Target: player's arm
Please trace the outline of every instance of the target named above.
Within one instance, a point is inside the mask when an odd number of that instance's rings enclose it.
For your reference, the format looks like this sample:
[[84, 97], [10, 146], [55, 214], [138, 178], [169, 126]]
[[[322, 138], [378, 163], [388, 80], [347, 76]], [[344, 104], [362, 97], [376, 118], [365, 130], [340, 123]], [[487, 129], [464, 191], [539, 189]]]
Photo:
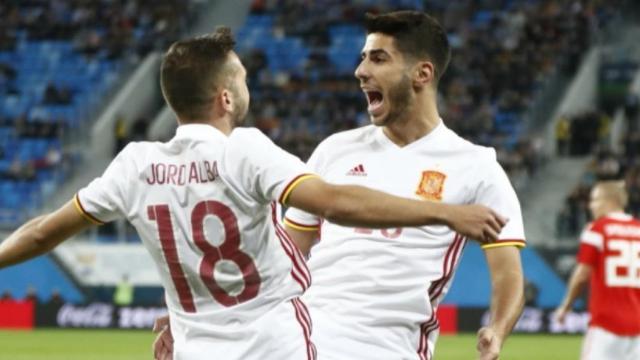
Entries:
[[507, 221], [487, 207], [480, 205], [454, 205], [401, 198], [360, 186], [348, 185], [334, 185], [327, 183], [318, 177], [310, 176], [294, 185], [283, 197], [282, 203], [314, 214], [334, 223], [345, 226], [356, 226], [378, 228], [431, 225], [446, 225], [463, 235], [488, 242], [496, 240], [499, 233]]
[[592, 267], [589, 264], [579, 263], [574, 270], [571, 276], [565, 296], [561, 304], [557, 309], [555, 315], [556, 319], [560, 322], [564, 322], [565, 316], [570, 310], [575, 300], [580, 296], [590, 279], [592, 271]]
[[524, 301], [524, 281], [519, 248], [515, 246], [497, 246], [485, 249], [485, 255], [490, 272], [492, 289], [490, 313], [490, 321], [487, 327], [480, 329], [478, 336], [478, 348], [482, 359], [497, 359], [504, 342], [511, 332], [523, 309]]
[[49, 251], [62, 242], [72, 236], [90, 227], [93, 224], [81, 214], [76, 208], [73, 201], [70, 201], [52, 213], [39, 216], [29, 221], [16, 230], [6, 239], [0, 245], [0, 268], [19, 263], [32, 258], [43, 254]]
[[315, 243], [319, 236], [318, 228], [310, 229], [302, 229], [293, 225], [288, 221], [285, 220], [285, 229], [286, 231], [302, 253], [303, 255], [308, 256], [312, 247]]

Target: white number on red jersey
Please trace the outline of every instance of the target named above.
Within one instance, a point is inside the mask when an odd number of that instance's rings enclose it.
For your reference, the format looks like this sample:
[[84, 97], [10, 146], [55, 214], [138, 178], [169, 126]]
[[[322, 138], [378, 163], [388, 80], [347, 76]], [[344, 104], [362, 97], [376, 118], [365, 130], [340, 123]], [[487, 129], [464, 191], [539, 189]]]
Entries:
[[607, 255], [605, 261], [605, 282], [608, 287], [627, 287], [640, 288], [640, 242], [620, 239], [612, 239], [607, 242], [607, 250], [616, 252], [616, 254]]

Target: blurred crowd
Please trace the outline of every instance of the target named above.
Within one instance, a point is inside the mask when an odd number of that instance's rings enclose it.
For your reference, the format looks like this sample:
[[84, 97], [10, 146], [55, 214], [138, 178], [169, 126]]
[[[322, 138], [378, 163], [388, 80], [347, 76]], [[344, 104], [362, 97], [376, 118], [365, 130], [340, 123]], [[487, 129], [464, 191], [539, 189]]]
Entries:
[[50, 297], [44, 301], [41, 301], [37, 294], [35, 287], [30, 286], [27, 290], [25, 296], [21, 298], [15, 298], [12, 293], [8, 290], [4, 290], [0, 295], [0, 302], [16, 302], [14, 301], [24, 302], [41, 303], [45, 305], [59, 307], [63, 305], [65, 301], [61, 295], [59, 290], [55, 289], [51, 291]]
[[[611, 117], [604, 112], [594, 111], [580, 114], [573, 118], [564, 117], [561, 121], [567, 121], [569, 130], [578, 127], [581, 130], [570, 130], [566, 148], [557, 147], [561, 155], [581, 155], [594, 154], [587, 169], [580, 182], [566, 198], [561, 211], [558, 215], [556, 221], [556, 232], [559, 237], [576, 237], [591, 217], [589, 210], [589, 198], [592, 186], [597, 180], [624, 180], [629, 194], [628, 212], [636, 217], [640, 215], [640, 118], [637, 107], [637, 95], [629, 94], [627, 102], [624, 107], [625, 122], [624, 126], [626, 130], [622, 136], [619, 146], [621, 151], [615, 152], [611, 150], [609, 130]], [[556, 128], [556, 138], [558, 133]]]
[[[76, 155], [63, 152], [63, 137], [85, 120], [85, 115], [99, 103], [112, 82], [108, 78], [123, 63], [134, 63], [153, 50], [163, 50], [191, 25], [197, 13], [198, 1], [164, 0], [2, 0], [0, 4], [0, 184], [4, 189], [26, 184], [24, 195], [49, 191], [52, 178], [60, 182]], [[0, 210], [7, 209], [3, 214], [16, 214], [20, 209], [14, 209], [15, 200], [0, 199]], [[5, 218], [0, 215], [0, 224], [5, 224]], [[21, 206], [29, 206], [25, 198]]]
[[26, 31], [30, 40], [72, 40], [76, 50], [88, 56], [94, 56], [101, 52], [109, 58], [118, 58], [132, 50], [139, 55], [143, 55], [154, 49], [162, 49], [172, 40], [176, 39], [189, 23], [189, 8], [193, 3], [189, 1], [171, 0], [154, 1], [150, 0], [101, 0], [95, 1], [73, 0], [5, 0], [0, 3], [0, 51], [12, 51], [17, 44], [18, 32]]

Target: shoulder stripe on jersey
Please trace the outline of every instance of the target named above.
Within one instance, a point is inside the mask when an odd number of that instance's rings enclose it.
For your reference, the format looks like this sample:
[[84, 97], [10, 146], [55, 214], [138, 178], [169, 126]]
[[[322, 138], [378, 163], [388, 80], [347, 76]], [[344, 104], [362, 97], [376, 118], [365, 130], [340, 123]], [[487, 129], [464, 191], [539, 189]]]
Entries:
[[303, 181], [312, 178], [319, 177], [318, 175], [312, 174], [301, 174], [292, 180], [284, 189], [280, 197], [279, 202], [280, 204], [285, 205], [292, 190]]
[[494, 248], [509, 246], [515, 246], [519, 248], [523, 248], [526, 247], [526, 242], [523, 240], [517, 240], [513, 239], [515, 240], [500, 240], [494, 243], [481, 245], [481, 248], [484, 250]]
[[604, 243], [602, 234], [593, 231], [587, 230], [581, 234], [580, 238], [580, 242], [588, 244], [593, 246], [600, 250], [604, 249], [603, 248]]
[[285, 217], [284, 219], [284, 223], [288, 226], [294, 229], [301, 231], [316, 231], [320, 229], [320, 224], [312, 225], [307, 225], [299, 223], [296, 222]]
[[80, 201], [78, 193], [74, 196], [74, 203], [75, 207], [82, 216], [90, 222], [95, 225], [104, 225], [105, 223], [92, 215], [85, 210]]

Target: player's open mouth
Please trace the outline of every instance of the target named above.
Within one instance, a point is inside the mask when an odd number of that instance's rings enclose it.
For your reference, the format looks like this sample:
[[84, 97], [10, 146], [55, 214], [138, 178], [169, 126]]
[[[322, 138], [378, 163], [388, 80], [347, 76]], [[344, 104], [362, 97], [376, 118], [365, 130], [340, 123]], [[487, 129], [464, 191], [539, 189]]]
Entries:
[[384, 102], [384, 98], [382, 93], [378, 91], [365, 91], [368, 102], [368, 112], [372, 115], [379, 115], [380, 111]]

